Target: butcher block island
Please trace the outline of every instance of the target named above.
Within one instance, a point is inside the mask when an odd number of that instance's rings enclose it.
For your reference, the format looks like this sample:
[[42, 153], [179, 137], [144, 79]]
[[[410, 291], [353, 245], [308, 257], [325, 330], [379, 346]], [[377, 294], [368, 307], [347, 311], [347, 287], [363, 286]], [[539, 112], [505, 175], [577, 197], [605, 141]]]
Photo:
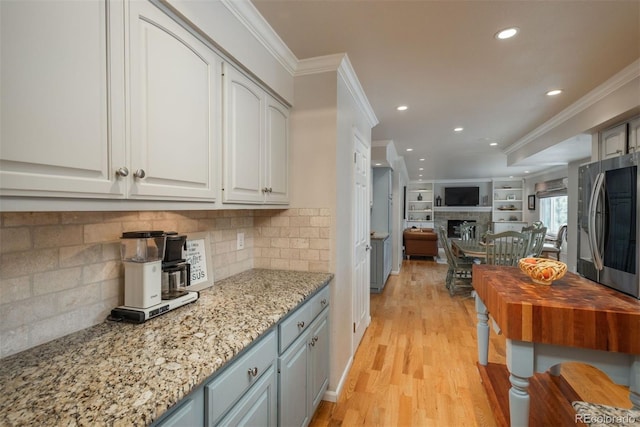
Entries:
[[[499, 425], [530, 425], [563, 424], [558, 420], [575, 423], [571, 402], [580, 398], [560, 375], [559, 364], [568, 361], [584, 362], [602, 370], [616, 383], [630, 386], [630, 399], [636, 409], [640, 406], [640, 301], [636, 299], [571, 273], [549, 285], [536, 284], [516, 267], [506, 267], [490, 265], [474, 265], [472, 275], [476, 300], [479, 370], [494, 410]], [[489, 315], [496, 330], [506, 337], [507, 368], [488, 363]], [[550, 396], [563, 401], [553, 409], [549, 408]]]
[[237, 356], [266, 334], [271, 336], [276, 325], [299, 307], [321, 292], [328, 294], [328, 285], [334, 276], [329, 273], [313, 273], [254, 269], [216, 282], [214, 287], [201, 291], [199, 301], [139, 325], [106, 321], [101, 324], [0, 360], [0, 382], [4, 391], [0, 403], [0, 425], [149, 425]]

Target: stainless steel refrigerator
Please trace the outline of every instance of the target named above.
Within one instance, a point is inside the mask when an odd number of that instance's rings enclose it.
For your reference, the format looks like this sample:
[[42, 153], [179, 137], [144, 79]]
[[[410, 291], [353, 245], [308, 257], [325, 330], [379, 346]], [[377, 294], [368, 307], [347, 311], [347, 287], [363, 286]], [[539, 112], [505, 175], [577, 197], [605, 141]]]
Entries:
[[640, 230], [637, 224], [638, 213], [640, 209], [638, 165], [640, 158], [640, 153], [634, 153], [582, 166], [579, 170], [578, 241], [578, 258], [577, 267], [578, 273], [587, 278], [640, 299], [640, 278], [638, 272], [640, 261], [640, 252], [638, 248]]

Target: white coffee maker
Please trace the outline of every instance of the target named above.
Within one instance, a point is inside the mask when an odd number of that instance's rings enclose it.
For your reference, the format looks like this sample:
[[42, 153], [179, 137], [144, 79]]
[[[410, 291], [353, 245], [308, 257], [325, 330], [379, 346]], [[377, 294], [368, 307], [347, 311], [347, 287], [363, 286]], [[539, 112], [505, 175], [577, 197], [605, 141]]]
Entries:
[[162, 261], [164, 257], [166, 238], [164, 231], [134, 231], [123, 233], [121, 241], [121, 253], [125, 271], [125, 292], [124, 305], [133, 308], [148, 308], [161, 302]]
[[196, 301], [199, 297], [199, 293], [194, 291], [184, 292], [178, 297], [168, 300], [163, 299], [162, 292], [162, 263], [165, 255], [166, 235], [164, 231], [131, 231], [122, 234], [121, 243], [121, 254], [125, 272], [125, 286], [124, 305], [117, 307], [111, 311], [110, 320], [126, 321], [141, 323], [147, 320], [189, 303]]

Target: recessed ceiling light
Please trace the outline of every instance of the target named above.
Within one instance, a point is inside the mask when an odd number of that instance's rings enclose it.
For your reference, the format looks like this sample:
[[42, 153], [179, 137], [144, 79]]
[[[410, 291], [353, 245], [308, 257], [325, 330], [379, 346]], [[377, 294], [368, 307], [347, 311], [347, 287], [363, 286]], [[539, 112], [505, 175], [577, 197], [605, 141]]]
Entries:
[[492, 146], [496, 146], [499, 144], [496, 142], [492, 142], [488, 145]]
[[413, 148], [407, 148], [406, 151], [409, 152], [413, 151]]
[[422, 177], [424, 175], [420, 174], [419, 173], [419, 177]]
[[375, 166], [380, 166], [383, 164], [379, 163], [375, 163]]
[[562, 91], [561, 89], [554, 89], [556, 90], [551, 90], [546, 93], [546, 95], [550, 96], [554, 96], [558, 95], [563, 92]]
[[526, 170], [523, 172], [526, 174], [530, 173], [530, 171]]
[[425, 158], [420, 158], [419, 161], [425, 161]]
[[464, 130], [464, 128], [462, 127], [458, 127], [454, 128], [454, 131], [456, 132], [460, 132]]
[[502, 30], [495, 34], [495, 38], [501, 40], [508, 39], [514, 37], [519, 31], [520, 30], [516, 27], [510, 27], [512, 28], [507, 28]]
[[425, 169], [421, 167], [421, 168], [418, 169], [421, 171], [423, 171]]
[[400, 111], [406, 111], [408, 108], [409, 107], [405, 105], [401, 105], [397, 107], [397, 110]]

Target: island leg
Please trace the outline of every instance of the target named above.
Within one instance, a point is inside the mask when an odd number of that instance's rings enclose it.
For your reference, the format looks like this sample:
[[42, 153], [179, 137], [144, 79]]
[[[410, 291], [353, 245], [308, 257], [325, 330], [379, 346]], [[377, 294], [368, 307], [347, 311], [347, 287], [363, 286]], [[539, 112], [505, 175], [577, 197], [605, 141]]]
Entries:
[[488, 309], [478, 295], [475, 293], [475, 305], [477, 313], [478, 323], [477, 322], [478, 355], [478, 360], [481, 365], [486, 366], [488, 362], [489, 331], [488, 320]]
[[533, 343], [506, 339], [506, 345], [507, 367], [510, 373], [510, 378], [511, 387], [509, 393], [510, 423], [511, 427], [528, 426], [530, 406], [530, 397], [528, 393], [529, 382], [529, 378], [533, 376], [534, 356], [534, 348]]

